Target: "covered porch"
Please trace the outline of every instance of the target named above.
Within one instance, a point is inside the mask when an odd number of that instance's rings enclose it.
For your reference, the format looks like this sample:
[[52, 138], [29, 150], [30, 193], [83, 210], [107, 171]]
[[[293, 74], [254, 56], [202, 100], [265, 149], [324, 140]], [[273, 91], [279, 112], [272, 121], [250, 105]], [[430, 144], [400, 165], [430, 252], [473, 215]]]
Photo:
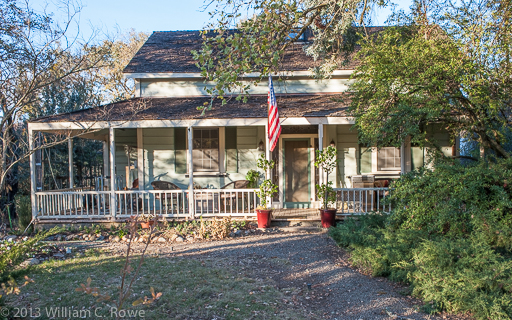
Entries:
[[[388, 211], [389, 207], [384, 207], [383, 199], [389, 195], [389, 190], [374, 184], [360, 188], [352, 183], [352, 177], [366, 173], [368, 162], [357, 142], [357, 133], [350, 130], [354, 120], [341, 115], [328, 114], [319, 104], [323, 114], [287, 114], [285, 107], [282, 113], [282, 133], [274, 152], [269, 151], [265, 117], [248, 117], [256, 112], [249, 108], [235, 119], [230, 113], [214, 114], [208, 117], [189, 119], [183, 115], [158, 119], [137, 116], [107, 121], [69, 114], [29, 123], [30, 148], [35, 148], [38, 132], [68, 134], [68, 180], [66, 188], [46, 188], [40, 179], [44, 169], [36, 152], [31, 157], [32, 207], [33, 216], [40, 221], [69, 219], [122, 220], [132, 215], [152, 213], [170, 219], [193, 219], [199, 217], [228, 216], [246, 218], [256, 217], [255, 210], [259, 203], [255, 188], [249, 188], [245, 178], [249, 170], [256, 170], [256, 159], [262, 155], [278, 164], [273, 171], [260, 173], [271, 177], [279, 190], [271, 202], [276, 211], [275, 218], [308, 211], [314, 211], [321, 206], [315, 195], [316, 186], [326, 179], [314, 166], [315, 152], [333, 144], [337, 147], [339, 164], [329, 180], [335, 182], [337, 197], [336, 206], [340, 215], [357, 214], [373, 211]], [[101, 140], [103, 161], [102, 173], [88, 178], [88, 184], [76, 178], [72, 141], [77, 139]], [[399, 159], [398, 168], [394, 162], [392, 170], [378, 172], [380, 179], [389, 179], [406, 170], [406, 162]]]

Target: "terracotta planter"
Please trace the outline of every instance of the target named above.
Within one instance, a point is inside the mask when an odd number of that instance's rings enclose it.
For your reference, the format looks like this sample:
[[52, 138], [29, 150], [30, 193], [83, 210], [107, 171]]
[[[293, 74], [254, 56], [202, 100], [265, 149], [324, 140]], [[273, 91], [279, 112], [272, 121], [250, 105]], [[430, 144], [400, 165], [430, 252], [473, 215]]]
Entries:
[[322, 227], [324, 228], [335, 227], [336, 225], [336, 209], [328, 209], [326, 210], [320, 209], [320, 214]]
[[269, 228], [270, 226], [271, 220], [271, 216], [272, 210], [256, 210], [257, 214], [258, 226], [258, 228]]
[[149, 229], [154, 223], [155, 221], [153, 220], [149, 220], [151, 221], [142, 221], [140, 222], [141, 226], [141, 228], [145, 229]]

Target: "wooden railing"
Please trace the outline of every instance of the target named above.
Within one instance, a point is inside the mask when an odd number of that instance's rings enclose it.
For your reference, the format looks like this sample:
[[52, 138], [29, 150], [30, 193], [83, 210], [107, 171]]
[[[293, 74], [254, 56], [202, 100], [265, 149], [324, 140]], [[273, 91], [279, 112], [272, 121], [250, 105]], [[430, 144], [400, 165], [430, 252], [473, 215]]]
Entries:
[[336, 204], [337, 214], [347, 215], [356, 214], [361, 214], [378, 211], [381, 212], [391, 212], [391, 205], [384, 200], [390, 196], [391, 189], [387, 188], [335, 188], [336, 194]]
[[44, 219], [49, 218], [59, 219], [66, 218], [74, 219], [81, 218], [125, 218], [140, 214], [153, 214], [168, 218], [192, 218], [201, 216], [205, 217], [224, 216], [243, 217], [255, 216], [255, 210], [259, 202], [256, 196], [255, 189], [204, 189], [194, 190], [191, 204], [188, 190], [140, 190], [112, 191], [86, 191], [71, 189], [67, 190], [60, 190], [40, 192], [36, 193], [38, 218]]
[[[185, 218], [225, 216], [242, 217], [253, 217], [259, 201], [256, 195], [256, 189], [202, 189], [194, 190], [192, 200], [188, 190], [147, 190], [107, 191], [88, 191], [79, 188], [75, 189], [37, 192], [36, 195], [38, 218], [60, 219], [65, 218], [75, 219], [82, 218], [126, 218], [134, 215], [151, 213], [166, 218]], [[391, 205], [384, 200], [389, 197], [391, 190], [387, 188], [336, 188], [336, 207], [338, 215], [357, 215], [376, 211], [385, 212], [391, 212]]]

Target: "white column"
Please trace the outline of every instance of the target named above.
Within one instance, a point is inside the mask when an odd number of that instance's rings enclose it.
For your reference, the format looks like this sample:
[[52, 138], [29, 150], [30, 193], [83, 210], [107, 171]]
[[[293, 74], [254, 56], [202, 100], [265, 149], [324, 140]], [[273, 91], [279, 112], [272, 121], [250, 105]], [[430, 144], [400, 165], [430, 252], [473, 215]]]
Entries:
[[141, 128], [137, 128], [137, 168], [139, 184], [139, 190], [144, 190], [145, 183], [144, 178], [144, 158], [143, 137], [143, 129]]
[[74, 186], [74, 177], [73, 158], [73, 141], [71, 135], [68, 139], [68, 164], [69, 184], [69, 188], [73, 188]]
[[[323, 124], [319, 124], [318, 127], [318, 134], [319, 146], [319, 150], [323, 150], [324, 138], [324, 126]], [[323, 169], [321, 168], [319, 168], [319, 184], [322, 184], [324, 180], [324, 176]]]
[[193, 178], [193, 129], [190, 125], [190, 127], [188, 127], [188, 160], [189, 188], [189, 213], [192, 218], [194, 218], [194, 199]]
[[115, 140], [114, 129], [113, 127], [109, 127], [110, 161], [110, 210], [111, 218], [114, 220], [117, 212], [116, 198], [115, 194], [116, 186], [115, 159]]
[[[265, 156], [267, 161], [270, 161], [271, 159], [270, 144], [268, 132], [268, 121], [267, 124], [265, 126], [265, 144], [266, 142]], [[271, 179], [271, 172], [270, 170], [266, 170], [265, 174], [265, 178], [267, 179]], [[268, 197], [267, 199], [267, 203], [271, 208], [272, 206], [272, 197]]]
[[406, 172], [406, 146], [405, 142], [402, 142], [400, 149], [401, 170], [401, 174], [405, 174]]
[[109, 175], [109, 148], [108, 141], [103, 141], [103, 176], [105, 177]]
[[31, 198], [32, 216], [33, 220], [37, 217], [37, 213], [36, 192], [36, 182], [35, 163], [35, 159], [33, 151], [34, 148], [33, 131], [30, 127], [30, 122], [28, 125], [29, 153], [30, 152], [29, 158], [30, 166], [31, 188]]

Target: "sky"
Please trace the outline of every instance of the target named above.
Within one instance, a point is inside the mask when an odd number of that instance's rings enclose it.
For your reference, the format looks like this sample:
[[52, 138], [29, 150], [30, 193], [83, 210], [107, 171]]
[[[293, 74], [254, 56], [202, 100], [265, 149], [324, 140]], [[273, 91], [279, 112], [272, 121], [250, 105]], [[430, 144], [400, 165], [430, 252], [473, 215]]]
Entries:
[[[209, 22], [208, 10], [202, 10], [205, 0], [124, 0], [81, 0], [82, 8], [78, 25], [82, 34], [86, 38], [91, 34], [92, 26], [96, 29], [100, 29], [103, 33], [114, 34], [118, 32], [124, 33], [132, 28], [139, 32], [150, 33], [154, 31], [189, 30], [200, 30]], [[379, 13], [374, 19], [374, 25], [383, 25], [390, 11], [386, 10]], [[31, 0], [37, 10], [42, 8], [44, 3], [54, 3], [59, 0]], [[412, 0], [393, 0], [402, 8], [407, 8]], [[48, 11], [54, 11], [54, 5], [48, 5]], [[77, 28], [76, 24], [73, 29]]]

